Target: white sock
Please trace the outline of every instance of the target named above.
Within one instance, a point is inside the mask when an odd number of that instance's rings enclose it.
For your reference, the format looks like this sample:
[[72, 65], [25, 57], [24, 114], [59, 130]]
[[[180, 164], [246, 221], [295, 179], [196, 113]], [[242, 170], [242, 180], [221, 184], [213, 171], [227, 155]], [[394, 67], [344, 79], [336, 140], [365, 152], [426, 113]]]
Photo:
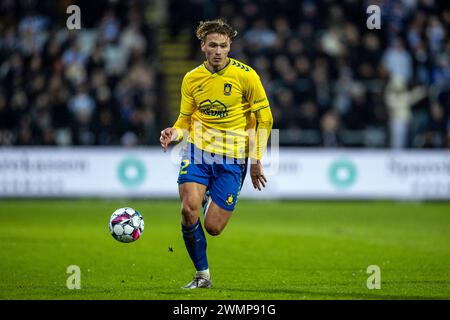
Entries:
[[197, 271], [196, 274], [197, 276], [201, 276], [201, 277], [209, 280], [210, 278], [210, 274], [209, 269], [208, 269], [201, 271]]

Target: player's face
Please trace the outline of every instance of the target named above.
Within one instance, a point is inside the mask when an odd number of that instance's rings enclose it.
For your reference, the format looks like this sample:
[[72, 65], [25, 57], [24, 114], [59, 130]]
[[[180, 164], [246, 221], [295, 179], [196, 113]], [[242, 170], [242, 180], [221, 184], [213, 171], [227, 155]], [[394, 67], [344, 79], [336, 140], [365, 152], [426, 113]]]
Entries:
[[201, 49], [205, 54], [208, 63], [212, 68], [216, 70], [220, 69], [226, 65], [227, 61], [227, 57], [230, 50], [231, 41], [228, 36], [221, 34], [216, 33], [212, 33], [207, 35], [205, 41], [202, 41], [201, 45]]

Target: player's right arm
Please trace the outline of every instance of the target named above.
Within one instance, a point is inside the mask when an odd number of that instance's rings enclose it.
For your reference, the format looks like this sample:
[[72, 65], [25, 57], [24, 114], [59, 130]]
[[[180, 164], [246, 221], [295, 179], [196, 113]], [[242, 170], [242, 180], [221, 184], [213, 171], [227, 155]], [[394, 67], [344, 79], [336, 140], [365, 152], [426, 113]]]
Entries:
[[160, 142], [163, 149], [165, 152], [167, 149], [169, 144], [174, 141], [178, 141], [182, 139], [184, 135], [184, 132], [189, 132], [191, 124], [191, 116], [195, 110], [195, 102], [193, 97], [191, 93], [189, 82], [187, 78], [188, 74], [184, 76], [181, 88], [181, 97], [180, 112], [178, 118], [173, 127], [169, 127], [161, 131]]

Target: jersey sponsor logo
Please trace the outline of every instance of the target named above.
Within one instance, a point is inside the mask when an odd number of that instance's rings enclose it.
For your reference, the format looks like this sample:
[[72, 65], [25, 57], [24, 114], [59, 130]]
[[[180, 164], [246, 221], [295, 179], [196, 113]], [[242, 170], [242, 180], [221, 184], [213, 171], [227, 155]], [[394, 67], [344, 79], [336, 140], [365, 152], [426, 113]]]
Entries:
[[262, 102], [266, 100], [265, 96], [264, 98], [255, 100], [254, 99], [253, 104], [256, 104]]
[[203, 114], [210, 116], [221, 118], [228, 116], [228, 112], [227, 107], [223, 103], [218, 100], [216, 100], [212, 101], [208, 99], [203, 101], [202, 101], [199, 106], [199, 111]]
[[229, 83], [225, 83], [224, 86], [224, 95], [228, 95], [227, 96], [231, 95], [232, 86], [233, 85]]

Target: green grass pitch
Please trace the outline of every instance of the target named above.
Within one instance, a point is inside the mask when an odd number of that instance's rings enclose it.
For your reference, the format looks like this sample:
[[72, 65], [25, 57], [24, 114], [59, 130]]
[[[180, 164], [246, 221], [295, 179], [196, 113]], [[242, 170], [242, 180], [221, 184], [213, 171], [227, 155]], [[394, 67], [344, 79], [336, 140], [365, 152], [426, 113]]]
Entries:
[[[240, 201], [234, 214], [223, 234], [217, 237], [207, 236], [209, 260], [214, 289], [184, 291], [180, 287], [190, 281], [194, 272], [181, 238], [179, 205], [178, 201], [73, 200], [1, 200], [0, 205], [0, 299], [215, 299], [222, 300], [235, 299], [450, 299], [450, 203], [444, 203], [257, 201]], [[111, 237], [107, 225], [110, 215], [115, 209], [124, 206], [134, 207], [142, 213], [146, 224], [142, 238], [131, 244], [119, 243]], [[66, 286], [68, 265], [78, 265], [81, 269], [81, 290], [69, 290]], [[368, 276], [367, 267], [371, 265], [379, 265], [381, 272], [381, 289], [368, 289], [366, 284]]]

